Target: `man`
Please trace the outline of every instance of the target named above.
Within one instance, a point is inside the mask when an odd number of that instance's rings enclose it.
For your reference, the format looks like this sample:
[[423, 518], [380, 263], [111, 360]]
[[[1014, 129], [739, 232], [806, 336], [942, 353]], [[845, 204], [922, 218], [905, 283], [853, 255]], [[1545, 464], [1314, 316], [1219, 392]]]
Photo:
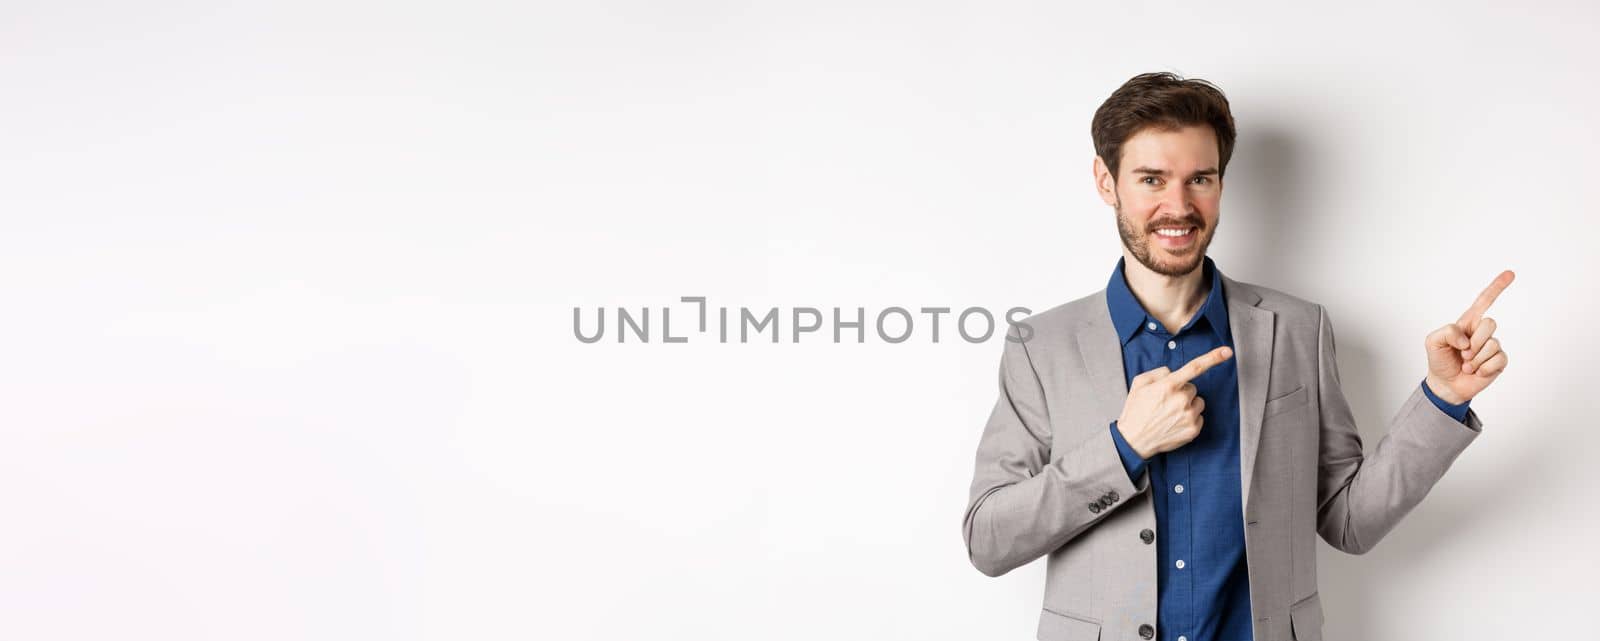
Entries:
[[1366, 456], [1339, 383], [1331, 322], [1324, 307], [1270, 289], [1229, 279], [1204, 255], [1219, 223], [1223, 176], [1236, 139], [1233, 120], [1223, 93], [1208, 82], [1159, 73], [1136, 76], [1111, 95], [1093, 116], [1094, 179], [1102, 199], [1114, 209], [1124, 253], [1104, 290], [1030, 317], [1027, 341], [1014, 330], [1002, 357], [999, 398], [982, 435], [963, 531], [972, 563], [995, 577], [1047, 554], [1050, 560], [1037, 638], [1047, 641], [1160, 638], [1164, 641], [1321, 639], [1322, 611], [1317, 591], [1315, 535], [1348, 554], [1368, 551], [1417, 504], [1482, 428], [1467, 403], [1502, 373], [1508, 361], [1484, 312], [1514, 276], [1502, 272], [1461, 317], [1426, 336], [1427, 375], [1400, 409], [1372, 456]]

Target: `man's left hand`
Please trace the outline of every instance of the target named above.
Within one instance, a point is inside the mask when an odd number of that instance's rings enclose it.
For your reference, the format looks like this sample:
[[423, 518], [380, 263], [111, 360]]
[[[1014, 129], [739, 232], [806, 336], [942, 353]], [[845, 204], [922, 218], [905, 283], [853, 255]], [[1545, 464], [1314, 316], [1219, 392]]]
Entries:
[[1425, 342], [1429, 369], [1426, 382], [1430, 390], [1441, 399], [1451, 404], [1461, 404], [1473, 398], [1490, 384], [1506, 367], [1507, 355], [1501, 348], [1499, 340], [1493, 337], [1496, 327], [1494, 319], [1483, 316], [1488, 308], [1515, 278], [1514, 272], [1508, 270], [1503, 272], [1483, 291], [1472, 305], [1456, 322], [1440, 328], [1429, 334]]

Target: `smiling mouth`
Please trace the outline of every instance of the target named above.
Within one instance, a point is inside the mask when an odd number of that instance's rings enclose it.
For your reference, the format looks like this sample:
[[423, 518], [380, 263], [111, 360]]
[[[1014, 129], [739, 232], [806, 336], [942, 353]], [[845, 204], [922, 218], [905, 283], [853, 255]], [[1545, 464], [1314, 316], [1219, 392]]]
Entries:
[[1172, 249], [1185, 247], [1193, 243], [1198, 233], [1198, 227], [1192, 226], [1183, 226], [1181, 227], [1164, 227], [1155, 229], [1152, 234], [1156, 239], [1158, 244], [1165, 248]]

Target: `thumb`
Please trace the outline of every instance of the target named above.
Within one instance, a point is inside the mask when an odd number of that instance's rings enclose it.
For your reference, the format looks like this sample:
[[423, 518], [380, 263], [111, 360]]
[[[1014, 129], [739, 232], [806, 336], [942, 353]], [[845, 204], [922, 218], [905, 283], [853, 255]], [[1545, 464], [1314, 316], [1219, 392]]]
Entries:
[[1464, 350], [1471, 346], [1470, 339], [1464, 330], [1459, 325], [1452, 323], [1443, 326], [1430, 333], [1425, 341], [1427, 349], [1431, 351]]

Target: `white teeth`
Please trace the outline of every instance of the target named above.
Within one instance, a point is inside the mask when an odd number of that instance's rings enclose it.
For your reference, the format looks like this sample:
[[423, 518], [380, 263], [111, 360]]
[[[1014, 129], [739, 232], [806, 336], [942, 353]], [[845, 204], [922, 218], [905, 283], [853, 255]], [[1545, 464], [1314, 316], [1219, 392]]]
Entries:
[[1156, 231], [1157, 234], [1169, 237], [1180, 237], [1186, 235], [1190, 231], [1187, 229], [1179, 229], [1163, 228]]

